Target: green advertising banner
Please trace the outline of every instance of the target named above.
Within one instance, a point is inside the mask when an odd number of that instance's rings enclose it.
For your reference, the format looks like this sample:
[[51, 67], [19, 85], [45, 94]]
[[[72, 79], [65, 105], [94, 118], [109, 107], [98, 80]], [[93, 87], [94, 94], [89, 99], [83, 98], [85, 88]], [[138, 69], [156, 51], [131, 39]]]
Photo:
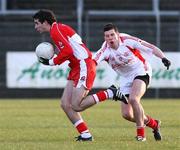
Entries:
[[[8, 52], [6, 56], [6, 65], [7, 63], [6, 70], [7, 82], [6, 84], [8, 88], [64, 88], [67, 82], [66, 78], [68, 74], [69, 70], [67, 61], [59, 66], [47, 66], [40, 64], [37, 60], [35, 53], [31, 52]], [[180, 53], [166, 53], [167, 57], [171, 60], [172, 64], [169, 70], [166, 70], [161, 61], [161, 60], [154, 57], [149, 60], [151, 64], [153, 69], [152, 80], [149, 88], [180, 88]], [[94, 88], [104, 88], [108, 87], [112, 84], [116, 84], [119, 85], [120, 76], [115, 73], [108, 65], [106, 62], [102, 62], [97, 68], [97, 75], [94, 84]]]

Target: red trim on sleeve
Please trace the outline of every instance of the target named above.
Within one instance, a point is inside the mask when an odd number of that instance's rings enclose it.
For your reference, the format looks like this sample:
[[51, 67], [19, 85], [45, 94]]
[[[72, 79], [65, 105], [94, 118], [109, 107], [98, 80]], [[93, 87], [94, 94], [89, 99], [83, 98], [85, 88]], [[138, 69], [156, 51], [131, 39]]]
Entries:
[[[145, 60], [141, 54], [140, 54], [139, 50], [131, 48], [131, 47], [126, 45], [127, 48], [137, 57], [144, 63], [142, 64], [145, 64]], [[124, 42], [125, 39], [132, 39], [136, 41], [138, 41], [138, 38], [130, 36], [122, 36], [124, 37], [120, 36], [121, 41]]]
[[130, 46], [126, 46], [131, 52], [143, 62], [143, 64], [145, 64], [145, 60], [138, 50], [136, 49], [131, 48]]

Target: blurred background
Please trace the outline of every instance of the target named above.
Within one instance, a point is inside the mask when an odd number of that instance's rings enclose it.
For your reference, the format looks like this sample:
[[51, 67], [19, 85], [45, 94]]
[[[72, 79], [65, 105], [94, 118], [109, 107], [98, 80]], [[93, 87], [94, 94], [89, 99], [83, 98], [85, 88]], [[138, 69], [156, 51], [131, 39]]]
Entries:
[[[31, 57], [34, 52], [36, 46], [43, 41], [51, 41], [46, 34], [41, 35], [35, 32], [32, 16], [38, 9], [49, 9], [53, 10], [57, 17], [57, 21], [70, 25], [82, 36], [83, 40], [90, 49], [92, 51], [97, 51], [100, 47], [103, 41], [103, 28], [104, 24], [111, 22], [115, 24], [119, 27], [118, 31], [136, 36], [149, 42], [156, 45], [164, 51], [168, 53], [175, 65], [170, 71], [170, 72], [167, 76], [165, 72], [161, 73], [161, 78], [164, 79], [159, 82], [155, 82], [145, 95], [145, 97], [163, 98], [180, 98], [180, 54], [180, 0], [102, 0], [33, 0], [0, 0], [0, 61], [1, 59], [0, 68], [0, 98], [24, 98], [59, 97], [63, 89], [63, 86], [55, 86], [50, 88], [39, 83], [32, 86], [23, 86], [27, 84], [25, 79], [21, 84], [14, 83], [23, 76], [19, 76], [18, 79], [10, 79], [17, 74], [18, 67], [30, 60], [25, 57]], [[93, 92], [98, 89], [98, 85], [91, 91]], [[22, 70], [23, 74], [31, 70]], [[156, 78], [160, 73], [160, 71], [156, 71]], [[31, 73], [31, 83], [34, 77]], [[13, 55], [19, 55], [19, 57]]]

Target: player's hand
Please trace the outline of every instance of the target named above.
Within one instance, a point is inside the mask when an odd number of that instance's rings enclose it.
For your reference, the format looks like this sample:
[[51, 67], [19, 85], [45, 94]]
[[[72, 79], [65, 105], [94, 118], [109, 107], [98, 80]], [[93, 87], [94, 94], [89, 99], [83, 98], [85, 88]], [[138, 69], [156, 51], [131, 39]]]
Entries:
[[162, 57], [162, 64], [163, 62], [164, 66], [168, 67], [167, 68], [168, 71], [170, 64], [171, 66], [171, 63], [168, 59], [164, 57], [163, 59]]
[[39, 62], [45, 65], [49, 65], [49, 60], [41, 57], [39, 58]]

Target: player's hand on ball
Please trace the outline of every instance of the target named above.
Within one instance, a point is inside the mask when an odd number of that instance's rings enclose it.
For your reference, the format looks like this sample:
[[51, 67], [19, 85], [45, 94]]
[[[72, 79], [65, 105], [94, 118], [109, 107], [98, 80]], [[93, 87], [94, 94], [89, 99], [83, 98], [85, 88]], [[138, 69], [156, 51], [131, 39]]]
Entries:
[[41, 57], [39, 58], [39, 62], [45, 65], [49, 65], [49, 60]]
[[163, 65], [167, 67], [167, 71], [168, 70], [171, 64], [171, 63], [168, 59], [164, 57], [163, 59], [162, 57], [162, 63], [165, 64]]

